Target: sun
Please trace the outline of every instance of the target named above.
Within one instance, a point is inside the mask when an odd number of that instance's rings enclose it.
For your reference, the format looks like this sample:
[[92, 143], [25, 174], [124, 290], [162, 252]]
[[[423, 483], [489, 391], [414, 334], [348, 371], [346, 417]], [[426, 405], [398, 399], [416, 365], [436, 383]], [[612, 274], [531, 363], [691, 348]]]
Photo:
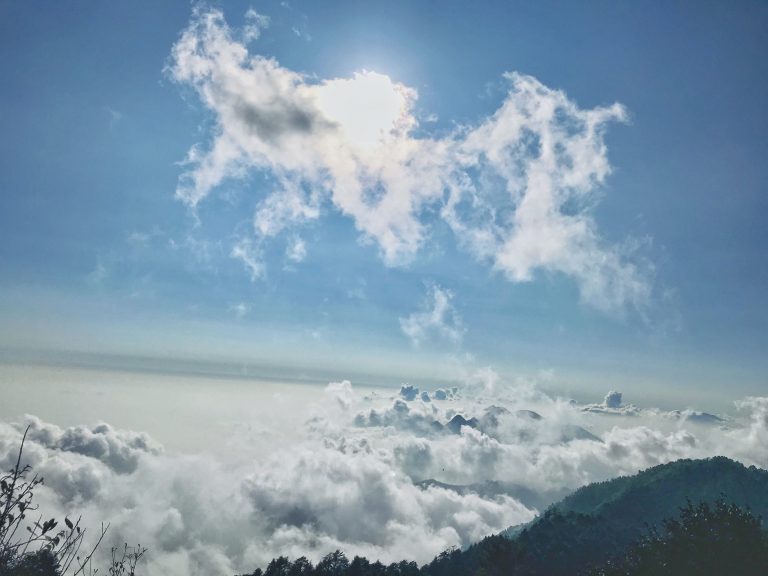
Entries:
[[387, 75], [371, 71], [356, 72], [353, 77], [328, 80], [317, 87], [317, 102], [320, 109], [328, 118], [338, 124], [350, 143], [361, 148], [369, 148], [396, 137], [406, 134], [417, 122], [411, 112], [417, 95], [415, 90], [393, 80]]

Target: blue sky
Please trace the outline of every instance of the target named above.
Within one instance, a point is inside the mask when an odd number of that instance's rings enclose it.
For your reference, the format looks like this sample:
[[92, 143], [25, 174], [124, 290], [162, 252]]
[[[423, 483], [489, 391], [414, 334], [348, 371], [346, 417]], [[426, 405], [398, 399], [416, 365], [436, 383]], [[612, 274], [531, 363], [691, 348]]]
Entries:
[[[186, 3], [66, 3], [37, 8], [29, 3], [1, 2], [0, 7], [0, 245], [0, 342], [6, 358], [78, 358], [127, 366], [158, 359], [194, 370], [206, 363], [236, 371], [316, 377], [353, 377], [372, 382], [454, 378], [485, 364], [509, 376], [545, 374], [552, 386], [576, 395], [619, 386], [628, 394], [703, 398], [765, 393], [768, 343], [767, 112], [768, 7], [764, 3], [494, 2], [477, 6], [459, 2], [316, 3], [230, 2], [194, 7]], [[525, 221], [522, 206], [539, 189], [504, 178], [488, 156], [521, 117], [533, 141], [506, 150], [505, 162], [529, 162], [527, 176], [536, 169], [536, 147], [553, 134], [586, 155], [587, 177], [578, 187], [554, 186], [555, 210]], [[216, 172], [215, 186], [190, 186], [220, 135], [247, 147]], [[275, 234], [275, 209], [255, 228], [253, 214], [288, 183], [296, 184], [301, 205]], [[380, 111], [392, 102], [400, 106], [389, 144], [373, 150], [355, 136], [364, 122], [389, 119]], [[257, 79], [245, 58], [231, 76], [213, 49], [219, 39], [273, 67]], [[309, 129], [269, 139], [266, 129], [293, 112], [310, 119]], [[531, 105], [559, 105], [541, 133], [524, 113]], [[568, 157], [545, 174], [559, 182], [578, 172]], [[468, 183], [452, 220], [444, 210], [458, 181]], [[390, 192], [396, 201], [390, 211], [358, 200]], [[352, 157], [361, 172], [345, 186], [342, 171]], [[472, 243], [469, 235], [492, 230], [493, 245]], [[588, 116], [599, 126], [589, 139], [578, 140]], [[207, 77], [182, 57], [186, 54], [213, 68]], [[185, 54], [182, 34], [199, 43], [197, 52]], [[289, 83], [269, 92], [260, 79]], [[484, 209], [467, 209], [470, 194], [478, 197]], [[184, 162], [194, 145], [202, 162]], [[286, 195], [269, 204], [286, 212]], [[401, 213], [403, 197], [417, 206]]]

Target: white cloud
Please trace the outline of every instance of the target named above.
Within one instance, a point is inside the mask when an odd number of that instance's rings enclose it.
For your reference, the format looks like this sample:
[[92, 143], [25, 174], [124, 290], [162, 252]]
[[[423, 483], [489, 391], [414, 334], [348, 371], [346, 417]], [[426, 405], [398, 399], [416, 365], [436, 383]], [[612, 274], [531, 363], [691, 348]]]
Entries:
[[273, 59], [250, 53], [218, 10], [199, 8], [173, 48], [167, 72], [179, 84], [192, 87], [217, 120], [208, 145], [191, 147], [176, 195], [193, 209], [226, 179], [240, 179], [255, 170], [267, 172], [276, 182], [276, 191], [258, 201], [253, 227], [257, 243], [295, 225], [320, 217], [322, 207], [329, 207], [351, 218], [364, 239], [375, 244], [387, 266], [410, 262], [430, 237], [428, 220], [438, 214], [454, 232], [459, 244], [514, 282], [531, 281], [540, 270], [566, 275], [578, 283], [583, 302], [609, 313], [643, 308], [649, 300], [651, 269], [627, 247], [609, 245], [601, 238], [592, 214], [599, 197], [598, 189], [610, 172], [604, 135], [607, 124], [627, 118], [620, 104], [582, 110], [561, 91], [549, 89], [532, 77], [510, 72], [505, 77], [509, 89], [499, 109], [477, 125], [461, 127], [440, 138], [415, 137], [417, 91], [376, 72], [361, 71], [348, 78], [314, 80], [280, 65]]
[[294, 236], [290, 241], [286, 249], [286, 257], [291, 261], [297, 263], [301, 262], [306, 258], [307, 250], [304, 240], [297, 236]]
[[252, 281], [256, 281], [265, 275], [265, 268], [259, 247], [255, 246], [252, 240], [248, 238], [241, 238], [232, 248], [230, 256], [241, 261], [250, 274]]
[[622, 401], [623, 393], [615, 391], [609, 391], [606, 395], [602, 403], [594, 404], [588, 404], [582, 407], [583, 411], [608, 415], [637, 416], [642, 412], [632, 404], [624, 405]]
[[245, 19], [246, 23], [243, 29], [243, 37], [245, 42], [250, 42], [259, 38], [263, 30], [269, 26], [270, 22], [270, 18], [257, 12], [253, 8], [249, 8], [245, 14]]
[[407, 401], [411, 401], [415, 399], [419, 394], [419, 388], [415, 386], [407, 384], [402, 384], [400, 390], [399, 395]]
[[709, 425], [726, 425], [727, 420], [721, 416], [718, 415], [686, 408], [685, 410], [673, 410], [664, 414], [668, 417], [674, 419], [681, 419], [690, 422]]
[[461, 319], [452, 304], [453, 295], [451, 291], [444, 289], [437, 285], [433, 285], [428, 289], [426, 299], [422, 311], [413, 313], [407, 317], [399, 319], [401, 330], [411, 341], [414, 346], [418, 346], [428, 338], [434, 336], [446, 339], [454, 343], [460, 343], [464, 332]]
[[135, 471], [139, 457], [143, 454], [159, 454], [162, 448], [146, 434], [115, 430], [108, 424], [102, 423], [92, 427], [78, 426], [65, 429], [44, 422], [33, 416], [28, 416], [26, 423], [29, 427], [28, 439], [38, 443], [49, 449], [80, 454], [100, 461], [116, 472], [121, 473], [129, 473]]
[[329, 383], [325, 390], [326, 395], [332, 398], [344, 409], [349, 408], [353, 400], [353, 394], [351, 382], [347, 380], [343, 380], [345, 381]]
[[251, 306], [244, 302], [239, 302], [230, 306], [230, 311], [232, 311], [238, 319], [244, 318], [249, 314], [251, 310]]

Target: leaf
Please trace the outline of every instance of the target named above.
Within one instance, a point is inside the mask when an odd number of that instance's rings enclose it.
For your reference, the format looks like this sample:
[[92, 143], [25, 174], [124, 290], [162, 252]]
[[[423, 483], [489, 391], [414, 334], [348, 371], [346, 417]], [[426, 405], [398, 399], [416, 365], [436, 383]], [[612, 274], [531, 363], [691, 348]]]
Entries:
[[71, 530], [73, 529], [73, 525], [71, 521], [67, 518], [65, 516], [65, 522], [68, 528]]

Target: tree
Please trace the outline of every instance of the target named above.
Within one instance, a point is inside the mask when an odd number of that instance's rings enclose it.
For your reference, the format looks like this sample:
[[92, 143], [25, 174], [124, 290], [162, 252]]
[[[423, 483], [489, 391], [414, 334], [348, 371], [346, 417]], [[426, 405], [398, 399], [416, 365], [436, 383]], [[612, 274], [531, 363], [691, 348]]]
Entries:
[[695, 505], [689, 502], [680, 511], [679, 519], [667, 519], [662, 533], [655, 529], [635, 544], [623, 558], [611, 561], [591, 572], [592, 576], [683, 576], [687, 575], [706, 576], [718, 576], [724, 574], [738, 574], [742, 576], [763, 576], [768, 570], [768, 539], [761, 527], [761, 519], [735, 505], [719, 499], [712, 507], [705, 502]]
[[288, 575], [291, 564], [288, 558], [283, 556], [281, 556], [270, 561], [264, 573], [264, 576], [286, 576]]
[[288, 576], [310, 576], [313, 572], [313, 565], [306, 557], [302, 556], [294, 561], [290, 567], [288, 572]]
[[345, 573], [349, 567], [349, 562], [344, 553], [339, 550], [337, 550], [328, 554], [316, 565], [315, 573], [319, 576], [340, 576]]

